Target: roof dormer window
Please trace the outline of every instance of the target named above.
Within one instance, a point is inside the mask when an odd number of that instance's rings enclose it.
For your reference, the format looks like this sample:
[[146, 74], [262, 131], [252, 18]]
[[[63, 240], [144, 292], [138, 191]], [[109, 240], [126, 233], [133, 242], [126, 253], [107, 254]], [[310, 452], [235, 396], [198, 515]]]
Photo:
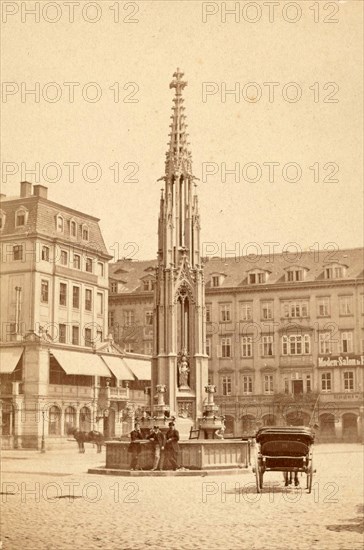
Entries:
[[211, 276], [211, 286], [214, 288], [220, 287], [224, 281], [225, 277], [225, 274], [221, 273], [213, 273]]
[[70, 233], [71, 237], [76, 237], [77, 235], [77, 226], [75, 221], [73, 220], [71, 220], [70, 223]]
[[154, 290], [154, 286], [155, 284], [153, 279], [149, 278], [143, 281], [143, 290], [146, 291], [150, 291]]
[[89, 239], [89, 230], [87, 226], [88, 225], [83, 224], [82, 227], [82, 239], [88, 241]]
[[64, 218], [59, 214], [58, 216], [57, 214], [56, 223], [57, 231], [63, 233], [64, 229]]
[[15, 218], [15, 226], [17, 227], [21, 227], [25, 226], [27, 222], [28, 212], [23, 206], [16, 211]]
[[328, 279], [339, 279], [345, 277], [346, 273], [346, 270], [347, 266], [340, 264], [334, 263], [336, 264], [332, 264], [329, 266], [325, 267], [325, 278]]
[[4, 211], [0, 211], [0, 231], [4, 229], [6, 219], [6, 215]]
[[302, 281], [306, 278], [306, 274], [308, 270], [309, 269], [299, 266], [292, 266], [287, 269], [286, 270], [286, 281], [289, 282], [297, 282]]
[[248, 284], [262, 284], [266, 282], [268, 278], [268, 271], [259, 270], [255, 270], [248, 273]]

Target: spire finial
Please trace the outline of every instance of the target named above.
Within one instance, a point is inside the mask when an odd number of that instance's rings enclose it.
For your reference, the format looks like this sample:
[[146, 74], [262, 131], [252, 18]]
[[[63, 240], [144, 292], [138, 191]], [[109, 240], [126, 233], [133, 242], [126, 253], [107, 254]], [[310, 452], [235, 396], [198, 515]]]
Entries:
[[182, 81], [182, 76], [183, 78], [184, 74], [178, 67], [176, 71], [173, 75], [174, 79], [170, 84], [170, 88], [176, 88], [176, 96], [180, 96], [182, 91], [187, 84], [187, 81]]

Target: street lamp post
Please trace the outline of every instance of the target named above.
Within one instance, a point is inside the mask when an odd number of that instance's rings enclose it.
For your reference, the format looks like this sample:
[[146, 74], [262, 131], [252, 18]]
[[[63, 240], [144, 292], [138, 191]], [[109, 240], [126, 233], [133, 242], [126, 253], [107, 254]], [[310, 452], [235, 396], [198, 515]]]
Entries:
[[45, 447], [45, 435], [44, 431], [45, 425], [45, 413], [46, 412], [42, 411], [42, 433], [41, 444], [41, 448], [40, 452], [43, 453], [45, 453], [46, 452]]

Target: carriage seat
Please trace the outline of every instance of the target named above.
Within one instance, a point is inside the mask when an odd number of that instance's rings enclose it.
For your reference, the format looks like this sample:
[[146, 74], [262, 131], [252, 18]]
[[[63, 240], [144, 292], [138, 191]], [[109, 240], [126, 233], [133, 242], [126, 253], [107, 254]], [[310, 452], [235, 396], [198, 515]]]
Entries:
[[305, 456], [309, 453], [309, 449], [307, 445], [301, 442], [284, 440], [272, 441], [266, 442], [261, 445], [261, 453], [262, 455], [274, 457], [279, 456], [283, 456], [300, 457]]

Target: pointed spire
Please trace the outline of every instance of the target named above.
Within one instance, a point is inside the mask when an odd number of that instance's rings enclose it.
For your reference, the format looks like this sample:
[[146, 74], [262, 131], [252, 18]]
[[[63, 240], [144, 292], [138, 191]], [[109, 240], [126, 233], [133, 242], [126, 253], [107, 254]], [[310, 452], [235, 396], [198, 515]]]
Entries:
[[187, 84], [183, 79], [184, 74], [178, 67], [177, 70], [173, 75], [174, 78], [170, 84], [170, 89], [175, 89], [175, 96], [173, 99], [172, 116], [171, 114], [172, 123], [170, 124], [169, 143], [169, 148], [166, 154], [166, 176], [170, 175], [174, 173], [183, 173], [187, 175], [191, 175], [191, 153], [189, 149], [188, 135], [186, 131], [187, 125], [185, 121], [186, 117], [184, 113], [185, 109], [183, 105], [184, 100], [181, 93]]

